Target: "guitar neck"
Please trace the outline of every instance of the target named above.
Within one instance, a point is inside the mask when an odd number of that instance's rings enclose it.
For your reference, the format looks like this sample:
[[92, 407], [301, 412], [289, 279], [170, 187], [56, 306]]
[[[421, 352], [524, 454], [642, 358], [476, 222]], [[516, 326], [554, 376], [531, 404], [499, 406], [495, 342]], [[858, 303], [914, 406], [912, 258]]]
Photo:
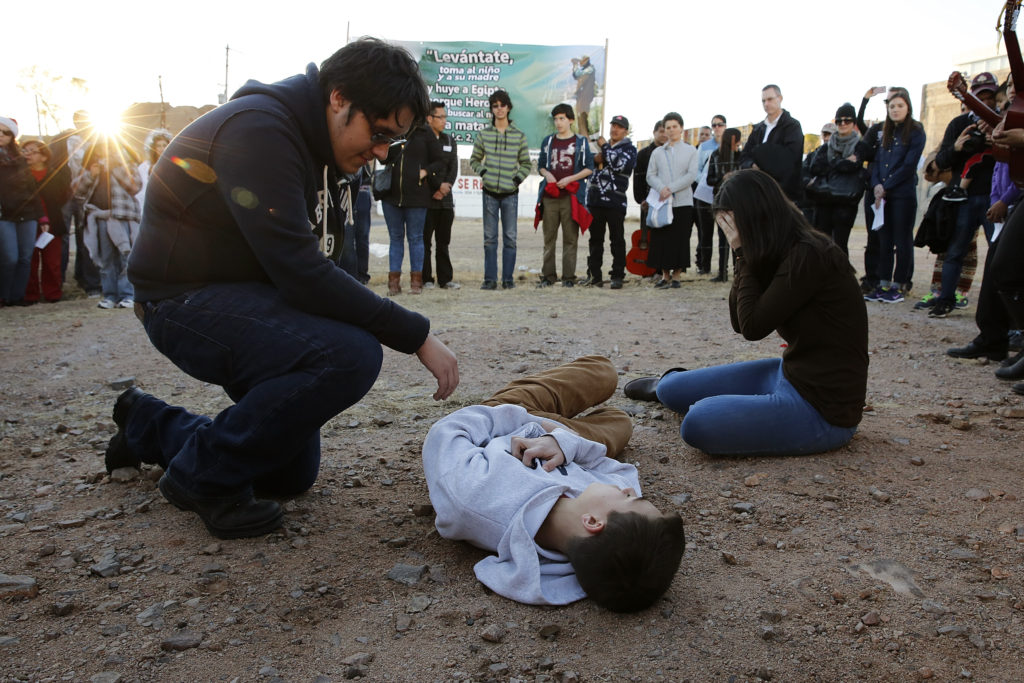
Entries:
[[968, 91], [962, 94], [962, 100], [967, 107], [989, 125], [993, 127], [997, 126], [1002, 121], [1002, 115], [991, 109], [971, 92]]
[[1007, 3], [1005, 13], [1003, 35], [1008, 59], [1014, 83], [1024, 83], [1024, 62], [1016, 33], [1016, 26], [1020, 5], [1020, 1], [1012, 1]]

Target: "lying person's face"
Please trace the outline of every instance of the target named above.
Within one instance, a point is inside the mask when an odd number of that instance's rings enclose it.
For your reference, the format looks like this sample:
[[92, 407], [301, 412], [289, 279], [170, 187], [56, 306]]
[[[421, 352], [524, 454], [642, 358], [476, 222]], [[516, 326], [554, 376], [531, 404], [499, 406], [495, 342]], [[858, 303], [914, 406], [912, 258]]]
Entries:
[[612, 512], [626, 513], [631, 512], [640, 514], [648, 517], [659, 517], [663, 514], [649, 501], [636, 495], [635, 491], [631, 488], [620, 488], [609, 484], [597, 483], [592, 483], [578, 496], [578, 501], [585, 504], [587, 510], [592, 514], [603, 519], [607, 519], [608, 514]]

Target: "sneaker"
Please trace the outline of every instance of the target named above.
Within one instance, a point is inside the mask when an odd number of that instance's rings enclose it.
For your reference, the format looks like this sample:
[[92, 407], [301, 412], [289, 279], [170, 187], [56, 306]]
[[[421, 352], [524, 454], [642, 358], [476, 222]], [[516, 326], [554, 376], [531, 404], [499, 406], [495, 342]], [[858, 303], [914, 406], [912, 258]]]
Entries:
[[968, 196], [966, 190], [958, 186], [950, 187], [943, 196], [943, 200], [949, 202], [962, 202], [967, 200]]
[[497, 285], [496, 281], [490, 280], [484, 280], [480, 288], [482, 290], [497, 290]]
[[864, 293], [864, 301], [872, 301], [877, 302], [882, 300], [882, 296], [884, 291], [883, 288], [877, 286], [869, 293]]
[[960, 309], [964, 309], [969, 305], [969, 301], [968, 297], [957, 292], [955, 295], [955, 308]]
[[578, 283], [582, 286], [595, 287], [603, 288], [604, 282], [599, 278], [595, 278], [592, 276], [582, 280]]
[[434, 289], [436, 284], [432, 281], [427, 281], [422, 284], [422, 288], [425, 289]]
[[515, 282], [512, 280], [503, 280], [501, 284], [502, 289], [511, 289], [515, 288]]
[[681, 285], [680, 281], [676, 280], [672, 280], [669, 286], [671, 288], [681, 288]]
[[97, 290], [88, 290], [87, 293], [87, 297], [91, 299], [100, 298], [101, 294], [101, 292]]
[[1015, 351], [1020, 351], [1024, 346], [1024, 335], [1021, 330], [1011, 330], [1008, 334], [1008, 348]]
[[929, 318], [945, 318], [950, 312], [954, 310], [954, 306], [955, 305], [943, 300], [939, 300], [931, 310], [928, 315]]
[[117, 307], [124, 309], [129, 309], [134, 307], [134, 299], [131, 297], [127, 297], [118, 302]]
[[565, 287], [570, 288], [575, 286], [575, 280], [570, 279], [566, 279], [562, 281], [562, 286]]
[[553, 286], [554, 283], [548, 280], [544, 279], [543, 279], [537, 284], [537, 288], [544, 288]]
[[898, 303], [904, 301], [904, 296], [898, 287], [890, 287], [882, 290], [876, 300], [885, 303]]
[[[448, 282], [443, 285], [443, 289], [457, 290], [461, 288], [461, 284], [454, 282]], [[426, 283], [424, 286], [426, 287]], [[432, 283], [431, 284], [432, 287]]]
[[914, 305], [914, 310], [920, 310], [931, 309], [935, 304], [937, 300], [937, 296], [934, 292], [930, 292]]
[[620, 278], [613, 278], [610, 285], [610, 289], [617, 290], [623, 288], [623, 280]]
[[113, 298], [105, 297], [98, 302], [98, 308], [107, 310], [115, 308], [116, 304]]
[[670, 281], [661, 279], [654, 285], [654, 288], [659, 289], [664, 289], [670, 287]]

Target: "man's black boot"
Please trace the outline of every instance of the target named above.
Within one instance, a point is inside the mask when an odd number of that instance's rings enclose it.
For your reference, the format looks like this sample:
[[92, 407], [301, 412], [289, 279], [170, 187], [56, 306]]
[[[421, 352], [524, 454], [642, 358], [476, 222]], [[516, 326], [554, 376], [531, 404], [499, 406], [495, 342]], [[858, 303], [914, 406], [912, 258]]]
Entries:
[[165, 498], [179, 509], [195, 512], [202, 520], [211, 534], [222, 539], [230, 539], [260, 536], [277, 529], [283, 521], [283, 510], [277, 502], [265, 500], [257, 500], [249, 493], [229, 498], [198, 498], [185, 492], [164, 474], [158, 482], [158, 487]]

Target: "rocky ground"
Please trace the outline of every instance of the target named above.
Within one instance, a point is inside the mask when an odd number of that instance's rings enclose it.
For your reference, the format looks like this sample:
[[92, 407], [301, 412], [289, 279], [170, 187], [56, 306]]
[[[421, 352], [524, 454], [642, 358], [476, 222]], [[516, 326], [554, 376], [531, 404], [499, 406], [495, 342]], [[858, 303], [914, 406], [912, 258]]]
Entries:
[[[419, 446], [433, 420], [481, 399], [506, 381], [592, 352], [609, 356], [625, 381], [676, 365], [691, 367], [780, 354], [778, 337], [746, 343], [727, 326], [726, 287], [695, 276], [679, 290], [660, 291], [633, 280], [623, 289], [533, 289], [531, 273], [514, 291], [480, 292], [480, 229], [474, 221], [457, 222], [454, 250], [459, 289], [399, 298], [431, 318], [434, 330], [459, 356], [462, 383], [451, 401], [434, 403], [431, 377], [414, 359], [387, 350], [381, 379], [361, 403], [323, 427], [324, 463], [314, 490], [288, 503], [285, 528], [263, 538], [227, 542], [210, 538], [196, 518], [170, 507], [154, 487], [159, 471], [105, 473], [100, 453], [114, 430], [109, 409], [126, 382], [194, 410], [211, 414], [228, 404], [221, 390], [186, 377], [153, 350], [130, 311], [98, 311], [93, 300], [74, 298], [56, 305], [0, 310], [0, 661], [0, 680], [149, 681], [324, 681], [358, 677], [378, 681], [786, 681], [1021, 680], [1024, 676], [1024, 528], [1021, 400], [984, 365], [947, 358], [944, 349], [972, 338], [974, 308], [932, 321], [906, 304], [869, 304], [871, 365], [866, 415], [852, 444], [832, 454], [804, 458], [714, 459], [689, 449], [678, 438], [678, 417], [651, 404], [636, 404], [619, 395], [610, 402], [635, 416], [635, 434], [625, 456], [638, 465], [645, 495], [685, 519], [689, 544], [679, 574], [663, 601], [637, 616], [613, 615], [585, 601], [558, 610], [519, 605], [487, 592], [471, 572], [482, 551], [437, 537], [419, 461]], [[541, 239], [521, 222], [520, 264], [538, 267]], [[386, 263], [376, 256], [372, 287], [382, 293]], [[918, 291], [931, 271], [927, 254], [918, 253]], [[379, 219], [372, 239], [387, 241]]]

